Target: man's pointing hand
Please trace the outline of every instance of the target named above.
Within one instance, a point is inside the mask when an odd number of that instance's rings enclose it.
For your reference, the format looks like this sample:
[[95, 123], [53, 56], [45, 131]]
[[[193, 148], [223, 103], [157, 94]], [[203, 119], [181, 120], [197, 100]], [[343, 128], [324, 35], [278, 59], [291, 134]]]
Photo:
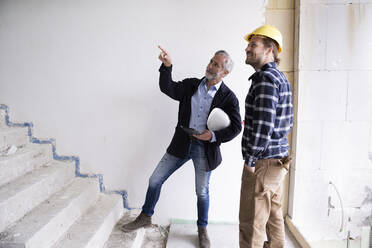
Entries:
[[158, 47], [161, 51], [161, 52], [158, 58], [159, 58], [159, 59], [166, 67], [170, 67], [172, 65], [171, 58], [167, 51], [163, 49], [159, 44]]

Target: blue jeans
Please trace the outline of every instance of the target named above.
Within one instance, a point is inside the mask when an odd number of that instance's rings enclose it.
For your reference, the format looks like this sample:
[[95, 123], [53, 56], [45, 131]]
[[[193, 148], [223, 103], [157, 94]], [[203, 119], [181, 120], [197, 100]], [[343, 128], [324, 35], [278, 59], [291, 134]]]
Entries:
[[149, 185], [147, 190], [146, 199], [142, 209], [145, 214], [149, 216], [153, 215], [155, 206], [159, 198], [162, 185], [168, 178], [172, 174], [191, 158], [193, 162], [195, 171], [195, 183], [197, 199], [198, 218], [197, 225], [201, 227], [207, 226], [208, 222], [209, 198], [209, 181], [211, 172], [207, 171], [208, 163], [203, 144], [193, 140], [190, 145], [189, 151], [185, 158], [179, 158], [167, 153], [164, 155], [149, 179]]

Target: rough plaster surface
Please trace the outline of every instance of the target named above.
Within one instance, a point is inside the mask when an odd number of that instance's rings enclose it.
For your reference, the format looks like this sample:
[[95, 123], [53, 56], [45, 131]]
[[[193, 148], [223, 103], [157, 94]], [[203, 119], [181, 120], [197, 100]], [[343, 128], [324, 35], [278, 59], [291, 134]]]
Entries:
[[[371, 131], [372, 127], [371, 115], [372, 115], [370, 75], [372, 71], [371, 57], [372, 45], [370, 39], [364, 38], [372, 24], [371, 14], [372, 6], [370, 1], [301, 1], [300, 8], [298, 94], [298, 120], [296, 170], [296, 177], [294, 197], [294, 221], [301, 232], [316, 247], [346, 247], [346, 238], [349, 232], [355, 241], [351, 243], [352, 247], [358, 247], [363, 225], [370, 225], [372, 206], [369, 202], [372, 173], [371, 153], [372, 141]], [[334, 187], [330, 186], [329, 182], [336, 186], [338, 193]]]

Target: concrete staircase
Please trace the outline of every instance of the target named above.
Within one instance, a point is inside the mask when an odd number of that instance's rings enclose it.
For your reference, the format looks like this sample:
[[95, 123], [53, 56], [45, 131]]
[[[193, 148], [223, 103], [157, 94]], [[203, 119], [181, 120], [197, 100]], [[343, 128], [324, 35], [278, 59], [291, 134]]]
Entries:
[[[69, 248], [140, 247], [144, 244], [146, 231], [144, 229], [128, 234], [124, 234], [118, 229], [121, 224], [130, 220], [136, 212], [129, 211], [124, 208], [123, 199], [126, 195], [122, 192], [106, 191], [103, 185], [102, 175], [84, 175], [79, 172], [79, 159], [74, 157], [57, 156], [53, 142], [39, 140], [33, 137], [30, 123], [18, 124], [9, 122], [8, 108], [0, 103], [0, 248], [14, 248], [19, 247], [26, 248], [60, 248], [64, 247]], [[117, 242], [117, 237], [121, 239]]]

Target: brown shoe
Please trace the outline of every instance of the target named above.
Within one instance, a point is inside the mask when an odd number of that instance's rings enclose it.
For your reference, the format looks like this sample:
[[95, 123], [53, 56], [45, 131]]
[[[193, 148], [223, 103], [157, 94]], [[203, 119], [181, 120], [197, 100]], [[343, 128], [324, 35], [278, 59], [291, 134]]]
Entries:
[[147, 216], [144, 212], [141, 212], [139, 216], [133, 221], [122, 226], [121, 229], [124, 232], [130, 232], [139, 229], [139, 228], [151, 226], [152, 224], [151, 216]]
[[210, 242], [207, 231], [206, 227], [198, 227], [198, 231], [199, 245], [200, 248], [210, 248]]

